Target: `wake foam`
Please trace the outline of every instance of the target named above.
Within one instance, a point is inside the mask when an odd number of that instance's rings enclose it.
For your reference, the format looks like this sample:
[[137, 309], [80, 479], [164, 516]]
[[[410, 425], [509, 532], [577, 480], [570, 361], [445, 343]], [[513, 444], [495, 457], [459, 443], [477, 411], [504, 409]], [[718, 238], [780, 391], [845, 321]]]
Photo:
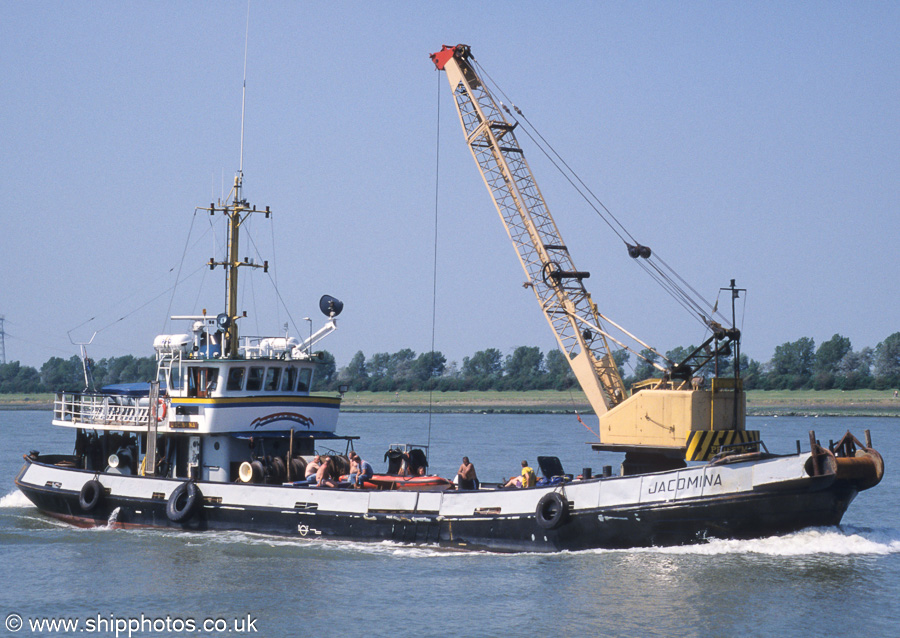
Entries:
[[22, 508], [33, 507], [33, 504], [20, 490], [16, 489], [0, 499], [0, 508]]
[[771, 556], [858, 555], [869, 554], [882, 555], [900, 553], [900, 533], [896, 530], [877, 530], [856, 528], [848, 526], [843, 528], [812, 528], [786, 535], [749, 540], [712, 540], [705, 544], [662, 548], [651, 548], [640, 550], [626, 550], [658, 553], [690, 555], [754, 554]]
[[783, 557], [873, 555], [884, 555], [900, 553], [900, 530], [845, 527], [811, 528], [787, 535], [748, 540], [727, 540], [713, 539], [705, 543], [685, 546], [638, 548], [619, 550], [594, 549], [550, 554], [527, 552], [502, 554], [486, 551], [464, 551], [432, 545], [418, 546], [389, 541], [370, 542], [324, 539], [308, 539], [263, 534], [244, 531], [227, 531], [199, 533], [179, 530], [136, 530], [129, 533], [180, 536], [187, 545], [205, 545], [236, 544], [246, 547], [288, 548], [319, 552], [352, 553], [415, 559], [482, 556], [511, 558], [561, 556], [630, 554], [635, 555], [682, 555], [686, 556], [751, 555]]
[[[422, 558], [468, 556], [479, 554], [492, 554], [488, 552], [462, 551], [458, 549], [442, 547], [435, 545], [415, 545], [386, 540], [380, 541], [359, 541], [285, 536], [236, 530], [226, 531], [208, 531], [200, 533], [187, 530], [146, 528], [127, 531], [131, 535], [142, 535], [177, 538], [186, 545], [199, 547], [219, 545], [238, 545], [245, 547], [300, 550], [327, 553], [352, 553], [409, 558]], [[107, 527], [94, 527], [87, 531], [103, 530]]]

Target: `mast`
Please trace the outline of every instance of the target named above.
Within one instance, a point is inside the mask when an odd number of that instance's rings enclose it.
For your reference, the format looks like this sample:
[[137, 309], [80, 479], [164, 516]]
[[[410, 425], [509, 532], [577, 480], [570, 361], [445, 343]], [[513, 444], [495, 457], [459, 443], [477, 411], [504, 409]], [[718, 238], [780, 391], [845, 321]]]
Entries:
[[239, 251], [239, 235], [241, 220], [241, 214], [243, 210], [242, 191], [242, 166], [235, 178], [233, 204], [231, 214], [226, 213], [229, 217], [227, 236], [228, 258], [229, 265], [226, 269], [227, 275], [226, 295], [227, 299], [227, 315], [231, 320], [227, 328], [227, 342], [226, 355], [229, 359], [236, 355], [236, 345], [238, 341], [238, 333], [236, 320], [237, 316], [237, 303], [239, 262], [237, 258]]
[[268, 271], [268, 261], [258, 265], [248, 258], [242, 260], [238, 257], [240, 245], [240, 226], [252, 213], [264, 213], [267, 219], [271, 213], [269, 206], [262, 210], [257, 210], [256, 206], [251, 207], [243, 197], [242, 190], [243, 173], [239, 171], [235, 177], [231, 204], [225, 204], [217, 207], [212, 202], [206, 210], [212, 215], [218, 212], [225, 214], [228, 219], [227, 234], [227, 254], [224, 261], [216, 261], [211, 257], [208, 263], [211, 270], [218, 266], [223, 266], [226, 273], [226, 310], [217, 317], [218, 328], [225, 333], [223, 356], [230, 359], [237, 358], [239, 336], [237, 322], [239, 317], [238, 306], [238, 289], [239, 271], [240, 267], [263, 268], [264, 273]]
[[[240, 245], [240, 226], [249, 214], [257, 212], [255, 205], [251, 209], [242, 194], [244, 143], [244, 130], [246, 94], [247, 59], [249, 36], [249, 12], [250, 8], [248, 2], [242, 89], [240, 149], [239, 169], [235, 177], [233, 189], [233, 199], [230, 206], [226, 204], [217, 210], [213, 203], [208, 209], [210, 216], [220, 211], [228, 217], [227, 238], [227, 255], [225, 261], [216, 263], [212, 257], [208, 262], [211, 270], [217, 265], [222, 265], [226, 272], [226, 311], [216, 317], [219, 329], [225, 332], [225, 341], [223, 349], [223, 356], [230, 359], [238, 357], [239, 336], [237, 324], [238, 314], [238, 271], [241, 266], [262, 267], [264, 272], [268, 272], [268, 262], [264, 261], [261, 266], [246, 258], [242, 261], [238, 258]], [[267, 205], [264, 212], [267, 219], [270, 215], [270, 209]]]

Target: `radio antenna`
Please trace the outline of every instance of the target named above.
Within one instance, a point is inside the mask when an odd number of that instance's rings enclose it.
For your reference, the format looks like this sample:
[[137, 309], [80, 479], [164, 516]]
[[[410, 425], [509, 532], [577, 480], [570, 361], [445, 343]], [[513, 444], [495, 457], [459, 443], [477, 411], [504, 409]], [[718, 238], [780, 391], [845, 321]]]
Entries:
[[242, 102], [241, 125], [240, 157], [239, 168], [239, 173], [242, 177], [244, 144], [244, 122], [245, 110], [246, 88], [247, 64], [247, 57], [249, 33], [250, 0], [248, 0], [248, 4], [245, 37], [245, 50], [243, 74]]

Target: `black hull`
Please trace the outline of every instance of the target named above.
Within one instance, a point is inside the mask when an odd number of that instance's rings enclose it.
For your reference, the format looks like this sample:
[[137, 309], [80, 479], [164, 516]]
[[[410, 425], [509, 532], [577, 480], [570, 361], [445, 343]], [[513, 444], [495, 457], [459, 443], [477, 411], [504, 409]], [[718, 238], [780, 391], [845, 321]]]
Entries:
[[[28, 464], [16, 479], [17, 487], [45, 514], [79, 526], [149, 527], [197, 531], [237, 531], [288, 536], [308, 540], [386, 541], [433, 545], [469, 550], [546, 552], [600, 548], [615, 549], [645, 546], [669, 546], [702, 542], [714, 538], [753, 538], [793, 532], [808, 527], [838, 525], [858, 489], [842, 482], [812, 483], [733, 495], [609, 508], [575, 510], [551, 529], [535, 515], [452, 517], [416, 512], [379, 512], [357, 513], [311, 510], [264, 507], [236, 507], [205, 501], [184, 522], [172, 522], [165, 499], [124, 497], [109, 494], [89, 512], [84, 511], [77, 492], [21, 482]], [[69, 469], [91, 479], [92, 473]], [[205, 483], [197, 483], [202, 493]]]

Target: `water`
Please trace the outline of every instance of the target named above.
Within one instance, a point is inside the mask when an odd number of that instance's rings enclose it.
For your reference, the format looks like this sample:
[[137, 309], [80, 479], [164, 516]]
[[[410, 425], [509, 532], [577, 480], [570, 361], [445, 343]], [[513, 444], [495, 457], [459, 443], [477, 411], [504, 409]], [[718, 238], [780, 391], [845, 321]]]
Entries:
[[[748, 427], [760, 430], [771, 451], [789, 451], [814, 428], [822, 442], [839, 438], [849, 428], [860, 438], [867, 427], [886, 462], [886, 477], [880, 485], [856, 498], [841, 526], [752, 541], [718, 541], [691, 547], [530, 555], [467, 554], [388, 544], [312, 543], [238, 532], [198, 534], [150, 530], [75, 529], [42, 516], [11, 485], [25, 451], [36, 448], [45, 453], [69, 451], [72, 443], [67, 431], [49, 426], [49, 412], [1, 412], [0, 552], [4, 576], [0, 590], [0, 617], [17, 612], [27, 624], [17, 635], [74, 635], [82, 631], [32, 632], [28, 624], [45, 617], [90, 620], [103, 636], [128, 635], [127, 620], [147, 621], [133, 636], [183, 635], [189, 632], [178, 621], [219, 621], [223, 631], [192, 632], [204, 636], [240, 635], [234, 623], [246, 633], [267, 636], [362, 634], [373, 636], [505, 636], [524, 633], [535, 636], [792, 636], [823, 632], [830, 636], [895, 635], [900, 615], [900, 519], [896, 506], [900, 489], [898, 419], [752, 418]], [[556, 454], [569, 472], [617, 464], [617, 455], [600, 456], [583, 445], [592, 435], [571, 416], [439, 415], [432, 417], [432, 470], [450, 477], [465, 454], [472, 459], [483, 481], [514, 475], [522, 459], [535, 463], [537, 454]], [[343, 414], [339, 431], [363, 435], [356, 449], [379, 470], [387, 443], [426, 442], [428, 428], [426, 415]]]

